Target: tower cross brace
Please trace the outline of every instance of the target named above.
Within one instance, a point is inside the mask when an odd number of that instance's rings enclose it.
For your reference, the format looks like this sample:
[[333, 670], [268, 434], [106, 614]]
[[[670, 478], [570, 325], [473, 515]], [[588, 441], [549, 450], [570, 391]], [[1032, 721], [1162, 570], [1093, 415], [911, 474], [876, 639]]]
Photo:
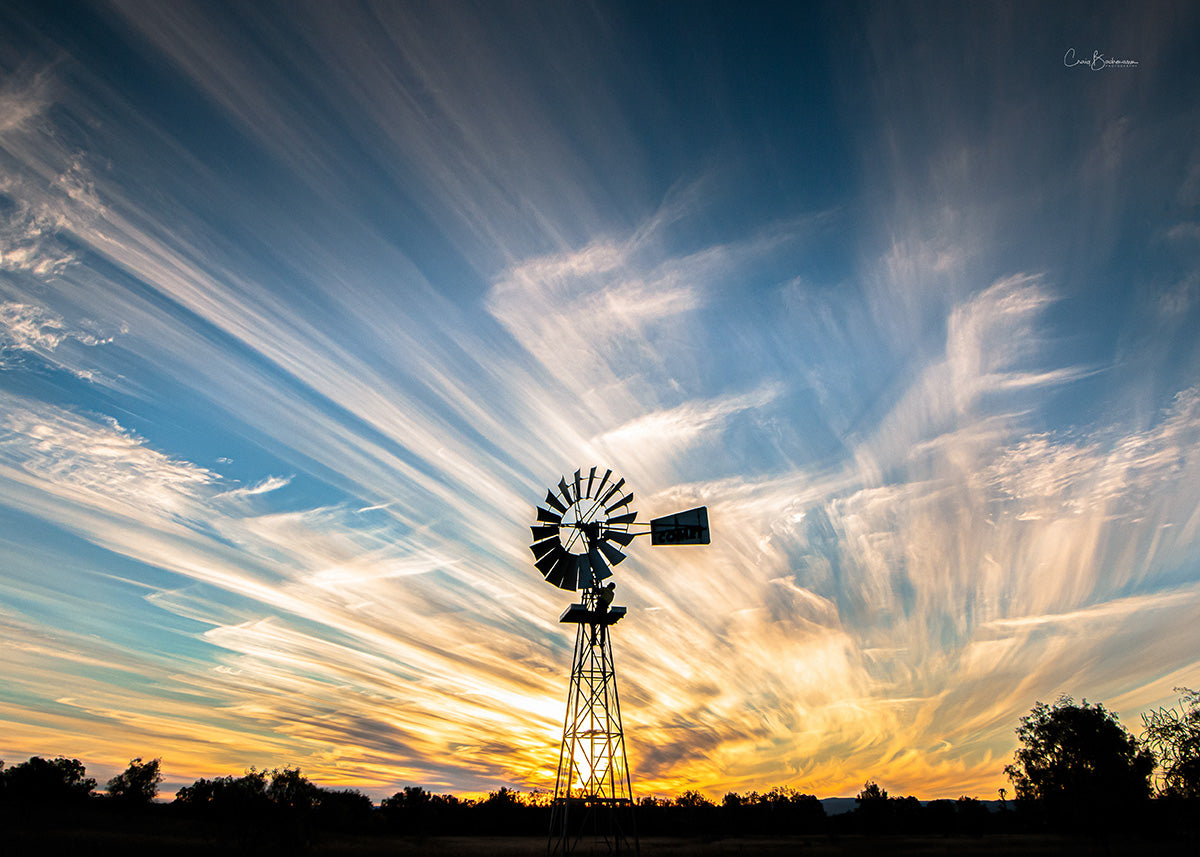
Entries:
[[582, 603], [570, 605], [559, 621], [578, 625], [551, 819], [547, 857], [566, 857], [573, 854], [640, 854], [633, 811], [634, 805], [622, 724], [611, 643], [611, 627], [625, 615], [625, 607], [604, 607], [599, 587], [594, 586], [584, 591]]

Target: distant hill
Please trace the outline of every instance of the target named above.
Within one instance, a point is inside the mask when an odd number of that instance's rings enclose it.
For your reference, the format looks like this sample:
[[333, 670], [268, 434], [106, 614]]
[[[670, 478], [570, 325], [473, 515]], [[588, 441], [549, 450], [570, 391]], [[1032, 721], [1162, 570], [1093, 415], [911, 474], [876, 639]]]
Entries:
[[849, 797], [836, 797], [832, 798], [825, 798], [820, 801], [827, 816], [838, 815], [854, 810], [857, 806], [857, 802], [855, 798]]

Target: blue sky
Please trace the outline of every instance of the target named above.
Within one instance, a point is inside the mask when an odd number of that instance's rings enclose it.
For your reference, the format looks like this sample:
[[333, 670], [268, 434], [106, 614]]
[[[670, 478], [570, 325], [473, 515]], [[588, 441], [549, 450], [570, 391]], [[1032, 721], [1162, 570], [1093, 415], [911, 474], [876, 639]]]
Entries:
[[1200, 111], [1194, 4], [798, 4], [210, 3], [7, 3], [0, 15], [0, 575], [0, 759], [76, 755], [104, 779], [134, 756], [162, 755], [168, 782], [294, 763], [316, 780], [386, 795], [407, 784], [457, 792], [552, 786], [573, 639], [555, 618], [571, 597], [540, 580], [526, 548], [535, 505], [562, 474], [598, 463], [627, 478], [643, 519], [706, 503], [713, 545], [667, 549], [637, 543], [619, 573], [617, 657], [636, 793], [748, 791], [786, 784], [817, 795], [852, 794], [870, 777], [896, 794], [994, 796], [1023, 712], [1062, 693], [1104, 702], [1136, 730], [1139, 714], [1200, 677]]

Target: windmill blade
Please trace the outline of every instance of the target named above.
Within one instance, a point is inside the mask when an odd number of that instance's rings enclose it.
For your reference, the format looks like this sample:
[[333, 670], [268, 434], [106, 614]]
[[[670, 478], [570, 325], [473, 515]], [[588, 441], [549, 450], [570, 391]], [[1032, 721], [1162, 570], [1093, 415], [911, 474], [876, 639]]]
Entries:
[[589, 588], [594, 585], [591, 565], [587, 554], [582, 554], [575, 557], [577, 572], [578, 588]]
[[575, 496], [577, 500], [583, 499], [581, 483], [581, 469], [576, 469], [574, 476], [574, 488]]
[[551, 507], [560, 513], [565, 513], [567, 508], [558, 498], [553, 492], [548, 490], [547, 492], [546, 501], [547, 506]]
[[548, 576], [561, 559], [565, 552], [561, 551], [553, 551], [535, 561], [534, 565], [543, 576]]
[[605, 493], [598, 501], [601, 506], [606, 506], [610, 498], [618, 492], [625, 485], [625, 480], [622, 478]]
[[547, 526], [530, 526], [534, 541], [541, 541], [545, 539], [554, 537], [559, 535], [560, 527], [555, 525]]
[[[565, 572], [569, 564], [560, 562], [551, 568], [549, 572], [545, 575], [545, 579], [550, 583], [559, 588], [569, 591], [574, 591], [575, 587], [573, 582], [567, 583]], [[573, 564], [569, 567], [573, 568]]]
[[612, 470], [609, 468], [601, 478], [596, 488], [595, 497], [599, 498], [612, 474]]
[[605, 508], [605, 512], [610, 512], [614, 509], [629, 505], [632, 502], [634, 494], [630, 493], [619, 500], [614, 502]]
[[603, 530], [602, 539], [613, 541], [623, 546], [627, 546], [635, 539], [635, 534], [623, 531], [613, 530]]
[[589, 551], [588, 556], [588, 560], [591, 570], [593, 582], [597, 583], [612, 576], [612, 572], [600, 551], [603, 551], [603, 543], [600, 548]]
[[637, 515], [637, 511], [607, 519], [606, 524], [611, 526], [624, 525], [630, 524], [634, 522]]
[[537, 561], [541, 558], [554, 551], [559, 551], [563, 550], [560, 542], [556, 537], [549, 540], [535, 543], [535, 544], [528, 546]]
[[574, 501], [572, 497], [570, 488], [566, 482], [565, 477], [562, 477], [558, 485], [561, 494], [566, 501], [567, 505], [571, 505]]
[[587, 492], [586, 497], [591, 498], [592, 496], [592, 488], [595, 480], [597, 467], [593, 466], [590, 470], [587, 486]]
[[549, 576], [554, 576], [560, 578], [561, 582], [554, 584], [565, 590], [574, 591], [578, 588], [579, 570], [579, 557], [567, 551], [563, 550], [557, 554], [557, 560]]
[[551, 569], [546, 575], [547, 580], [562, 589], [569, 591], [575, 591], [577, 587], [578, 572], [577, 567], [577, 556], [564, 551], [557, 559]]
[[557, 525], [561, 524], [562, 516], [542, 507], [537, 507], [537, 520], [543, 522]]
[[626, 555], [618, 549], [607, 543], [602, 541], [597, 548], [612, 565], [617, 565], [625, 559]]

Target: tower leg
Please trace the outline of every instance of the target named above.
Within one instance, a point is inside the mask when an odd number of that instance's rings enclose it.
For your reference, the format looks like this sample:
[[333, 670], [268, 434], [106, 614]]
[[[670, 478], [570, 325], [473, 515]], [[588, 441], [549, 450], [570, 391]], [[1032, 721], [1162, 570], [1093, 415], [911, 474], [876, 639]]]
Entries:
[[634, 806], [620, 713], [611, 644], [611, 628], [602, 622], [578, 624], [547, 850], [548, 857], [564, 857], [575, 854], [605, 854], [640, 855], [634, 819]]

